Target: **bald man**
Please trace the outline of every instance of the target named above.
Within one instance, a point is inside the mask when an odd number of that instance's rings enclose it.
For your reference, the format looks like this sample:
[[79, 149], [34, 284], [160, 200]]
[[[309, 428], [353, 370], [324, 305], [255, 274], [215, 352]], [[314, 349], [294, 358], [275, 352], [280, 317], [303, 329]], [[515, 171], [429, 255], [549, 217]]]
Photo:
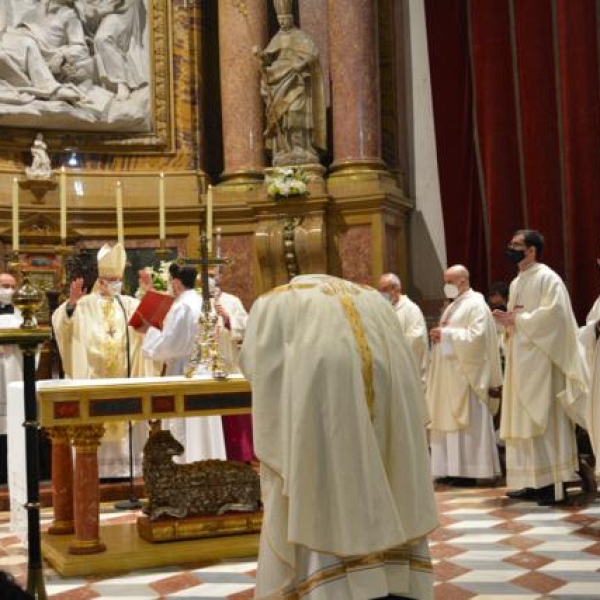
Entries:
[[418, 366], [422, 378], [424, 381], [428, 357], [428, 341], [427, 328], [424, 316], [419, 306], [410, 299], [407, 295], [402, 293], [402, 286], [400, 278], [395, 273], [385, 273], [380, 277], [378, 289], [383, 296], [392, 304], [402, 330], [405, 335]]
[[439, 325], [431, 330], [432, 351], [426, 381], [426, 397], [430, 414], [432, 468], [434, 477], [455, 484], [474, 484], [476, 479], [492, 479], [501, 474], [493, 421], [497, 401], [490, 397], [490, 390], [497, 390], [502, 384], [501, 364], [495, 322], [483, 295], [471, 289], [469, 272], [463, 265], [454, 265], [444, 272], [444, 292], [449, 302], [442, 315]]

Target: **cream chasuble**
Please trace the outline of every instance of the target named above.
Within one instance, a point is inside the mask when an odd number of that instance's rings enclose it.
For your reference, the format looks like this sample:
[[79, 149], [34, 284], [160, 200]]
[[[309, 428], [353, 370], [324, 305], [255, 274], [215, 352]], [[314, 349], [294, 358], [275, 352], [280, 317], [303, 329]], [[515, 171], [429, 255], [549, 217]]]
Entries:
[[329, 276], [305, 275], [259, 298], [252, 308], [240, 360], [241, 370], [252, 383], [255, 450], [260, 461], [264, 514], [257, 575], [256, 598], [302, 597], [311, 600], [365, 600], [393, 593], [422, 600], [433, 598], [431, 565], [425, 537], [437, 524], [426, 439], [423, 424], [423, 392], [416, 365], [391, 306], [374, 290]]
[[432, 464], [434, 477], [452, 476], [478, 478], [493, 478], [501, 473], [492, 415], [498, 407], [492, 405], [487, 391], [502, 384], [501, 365], [495, 323], [483, 296], [479, 293], [469, 289], [456, 298], [445, 310], [440, 320], [441, 341], [433, 346], [427, 375], [426, 396], [430, 417]]
[[424, 382], [428, 359], [429, 344], [427, 326], [422, 312], [418, 306], [411, 300], [406, 295], [402, 295], [397, 303], [393, 306], [402, 329], [408, 341], [420, 371], [423, 380]]
[[527, 487], [538, 488], [554, 483], [560, 499], [561, 488], [558, 483], [576, 479], [575, 472], [578, 465], [574, 428], [574, 421], [586, 427], [586, 403], [588, 376], [581, 345], [578, 340], [578, 330], [566, 288], [558, 275], [545, 265], [534, 263], [511, 282], [508, 310], [516, 310], [515, 326], [506, 332], [506, 362], [500, 435], [506, 442], [507, 484], [511, 487]]
[[580, 329], [580, 340], [584, 347], [586, 359], [590, 374], [590, 389], [588, 403], [588, 431], [594, 452], [597, 458], [595, 468], [597, 476], [600, 474], [600, 432], [600, 338], [597, 338], [596, 331], [596, 324], [600, 319], [600, 296], [594, 304], [586, 319], [586, 325]]
[[[66, 302], [59, 306], [53, 315], [52, 322], [66, 379], [127, 378], [127, 330], [129, 334], [131, 377], [155, 376], [158, 372], [155, 363], [143, 358], [141, 351], [141, 335], [126, 324], [140, 302], [128, 296], [119, 296], [122, 307], [115, 297], [105, 297], [93, 292], [79, 299], [71, 318], [66, 312]], [[100, 477], [127, 477], [129, 473], [129, 455], [126, 423], [105, 423], [106, 430], [98, 454]], [[148, 436], [148, 426], [144, 421], [133, 425], [134, 472], [137, 476], [141, 474], [141, 459], [143, 446]]]

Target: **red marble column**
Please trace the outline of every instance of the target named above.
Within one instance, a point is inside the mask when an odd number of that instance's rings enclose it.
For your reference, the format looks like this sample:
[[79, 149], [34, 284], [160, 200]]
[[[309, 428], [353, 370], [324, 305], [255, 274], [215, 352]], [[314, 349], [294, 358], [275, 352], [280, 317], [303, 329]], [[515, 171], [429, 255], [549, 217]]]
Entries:
[[372, 0], [328, 0], [328, 16], [330, 67], [332, 87], [333, 140], [334, 170], [350, 166], [354, 168], [360, 165], [381, 167], [381, 128], [377, 26], [377, 3]]
[[251, 51], [254, 46], [264, 47], [267, 39], [267, 3], [263, 0], [247, 0], [243, 2], [219, 2], [218, 7], [221, 98], [222, 106], [222, 128], [224, 155], [224, 167], [223, 180], [244, 180], [261, 178], [264, 165], [263, 115], [264, 108], [260, 92], [260, 72], [258, 60]]
[[73, 491], [73, 463], [68, 428], [64, 427], [54, 427], [47, 430], [52, 443], [52, 486], [54, 519], [48, 530], [49, 534], [70, 534], [74, 532]]
[[75, 460], [74, 487], [74, 504], [75, 538], [69, 547], [69, 553], [78, 555], [99, 553], [106, 550], [106, 546], [100, 541], [99, 532], [99, 491], [97, 450], [104, 432], [104, 425], [73, 426], [72, 431], [73, 445], [76, 451]]

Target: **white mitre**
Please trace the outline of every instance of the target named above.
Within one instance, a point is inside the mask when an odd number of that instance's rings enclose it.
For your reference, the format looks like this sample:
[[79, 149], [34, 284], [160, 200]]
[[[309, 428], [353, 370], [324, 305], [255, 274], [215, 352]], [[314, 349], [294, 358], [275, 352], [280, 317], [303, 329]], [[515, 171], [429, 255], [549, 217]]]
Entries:
[[98, 277], [122, 277], [126, 264], [127, 258], [125, 250], [121, 244], [118, 243], [113, 246], [106, 244], [101, 247], [97, 254], [98, 272]]

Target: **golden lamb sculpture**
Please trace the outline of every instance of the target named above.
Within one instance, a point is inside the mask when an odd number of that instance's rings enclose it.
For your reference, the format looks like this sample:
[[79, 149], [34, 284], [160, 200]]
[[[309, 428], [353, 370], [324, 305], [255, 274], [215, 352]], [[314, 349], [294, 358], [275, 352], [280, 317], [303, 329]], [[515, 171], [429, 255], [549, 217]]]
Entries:
[[253, 512], [260, 507], [260, 488], [258, 475], [251, 466], [241, 462], [216, 460], [206, 460], [183, 464], [174, 463], [173, 457], [183, 454], [184, 446], [167, 430], [155, 430], [150, 435], [144, 447], [143, 474], [148, 503], [143, 509], [151, 521], [166, 516], [181, 518], [189, 516], [219, 515], [230, 511]]

